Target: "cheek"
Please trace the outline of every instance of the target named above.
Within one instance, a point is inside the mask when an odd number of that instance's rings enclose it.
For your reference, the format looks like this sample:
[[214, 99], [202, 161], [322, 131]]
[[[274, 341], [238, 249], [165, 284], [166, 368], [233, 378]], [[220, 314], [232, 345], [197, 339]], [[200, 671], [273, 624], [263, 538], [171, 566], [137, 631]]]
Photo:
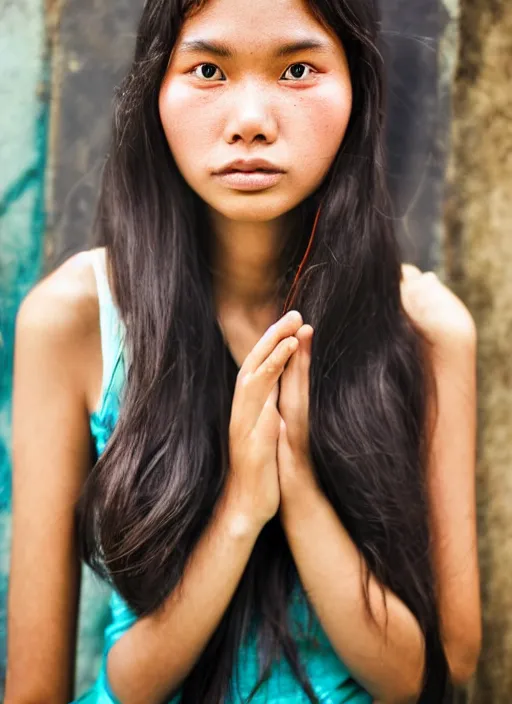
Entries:
[[168, 143], [178, 166], [183, 171], [188, 171], [190, 166], [201, 161], [197, 155], [202, 155], [204, 158], [205, 151], [215, 138], [211, 126], [216, 123], [211, 118], [212, 107], [198, 91], [192, 91], [178, 80], [167, 80], [162, 85], [159, 96], [159, 113]]
[[[324, 175], [328, 170], [343, 140], [351, 114], [352, 104], [352, 93], [349, 85], [340, 87], [339, 83], [331, 84], [326, 83], [322, 88], [298, 101], [296, 116], [300, 116], [300, 125], [295, 120], [295, 125], [300, 133], [300, 139], [293, 140], [300, 151], [301, 163], [309, 163], [313, 174], [320, 176]], [[289, 125], [293, 127], [294, 120], [293, 116]]]

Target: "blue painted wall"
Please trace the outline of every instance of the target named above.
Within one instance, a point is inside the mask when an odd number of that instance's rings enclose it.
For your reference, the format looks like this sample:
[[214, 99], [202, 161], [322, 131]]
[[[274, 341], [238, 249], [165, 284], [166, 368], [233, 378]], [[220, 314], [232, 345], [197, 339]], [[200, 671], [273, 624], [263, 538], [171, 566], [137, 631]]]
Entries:
[[14, 322], [16, 312], [21, 300], [39, 276], [42, 266], [44, 223], [44, 185], [48, 115], [48, 75], [45, 51], [45, 32], [42, 0], [17, 0], [17, 3], [3, 3], [0, 9], [0, 52], [2, 67], [0, 74], [1, 107], [0, 112], [0, 371], [0, 694], [2, 694], [5, 668], [6, 628], [6, 602], [10, 537], [11, 480], [10, 465], [11, 396]]
[[[0, 701], [3, 697], [5, 683], [7, 630], [7, 597], [11, 536], [11, 403], [15, 318], [21, 300], [44, 272], [45, 260], [51, 241], [46, 235], [48, 222], [48, 198], [44, 189], [49, 179], [47, 166], [52, 85], [51, 66], [57, 62], [50, 54], [47, 32], [50, 3], [39, 0], [19, 0], [0, 6], [0, 53], [2, 64], [0, 75], [0, 312]], [[77, 652], [76, 693], [81, 693], [92, 683], [98, 672], [105, 623], [108, 616], [108, 591], [84, 566]], [[59, 125], [54, 123], [53, 128], [58, 131]]]

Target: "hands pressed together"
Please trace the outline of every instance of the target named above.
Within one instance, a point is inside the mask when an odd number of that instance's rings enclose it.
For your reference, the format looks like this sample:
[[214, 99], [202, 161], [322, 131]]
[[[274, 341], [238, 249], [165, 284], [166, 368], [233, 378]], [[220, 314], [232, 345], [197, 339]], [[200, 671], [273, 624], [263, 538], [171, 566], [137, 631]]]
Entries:
[[227, 488], [234, 496], [239, 508], [260, 526], [270, 520], [293, 492], [315, 484], [313, 469], [309, 454], [309, 375], [313, 329], [308, 325], [303, 325], [302, 316], [296, 311], [290, 311], [267, 330], [246, 358], [239, 372], [234, 394], [229, 433], [231, 467]]
[[[302, 583], [336, 652], [376, 702], [412, 700], [420, 690], [424, 661], [424, 638], [415, 616], [390, 589], [385, 588], [385, 638], [369, 623], [361, 594], [361, 554], [318, 485], [311, 455], [309, 424], [310, 375], [313, 328], [305, 324], [297, 311], [291, 311], [272, 326], [251, 350], [240, 369], [236, 383], [229, 430], [230, 468], [226, 489], [229, 509], [234, 509], [237, 527], [255, 536], [278, 511]], [[476, 346], [476, 328], [467, 307], [431, 272], [425, 273], [410, 265], [403, 265], [400, 286], [402, 311], [428, 342], [436, 384], [440, 416], [431, 440], [434, 451], [428, 467], [428, 486], [432, 496], [432, 519], [451, 539], [434, 542], [436, 578], [440, 591], [440, 618], [445, 625], [447, 656], [456, 674], [465, 660], [465, 640], [460, 641], [459, 618], [454, 621], [455, 640], [451, 632], [452, 612], [458, 607], [462, 586], [470, 595], [467, 601], [478, 622], [476, 557], [467, 558], [474, 544], [473, 429]], [[380, 614], [382, 587], [372, 576], [373, 599]], [[464, 558], [454, 585], [453, 569], [462, 554]], [[452, 496], [463, 497], [454, 503]]]
[[[262, 525], [295, 498], [318, 490], [309, 448], [309, 400], [311, 353], [314, 330], [310, 325], [304, 324], [300, 312], [290, 311], [267, 330], [246, 358], [239, 372], [235, 389], [230, 426], [230, 449], [231, 473], [227, 487], [250, 517]], [[431, 272], [423, 273], [413, 265], [404, 265], [402, 269], [401, 296], [405, 312], [432, 343], [434, 367], [464, 353], [474, 354], [476, 334], [472, 317], [462, 302]]]

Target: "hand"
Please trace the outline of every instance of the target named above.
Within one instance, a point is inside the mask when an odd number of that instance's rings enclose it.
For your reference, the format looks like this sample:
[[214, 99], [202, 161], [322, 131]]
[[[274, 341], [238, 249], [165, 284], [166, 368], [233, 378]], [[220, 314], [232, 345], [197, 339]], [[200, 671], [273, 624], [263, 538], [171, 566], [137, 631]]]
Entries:
[[403, 307], [410, 318], [435, 348], [440, 348], [444, 351], [451, 349], [459, 353], [461, 345], [474, 348], [476, 343], [476, 329], [472, 316], [461, 300], [440, 281], [434, 272], [423, 272], [415, 266], [405, 263], [402, 268], [401, 295]]
[[278, 465], [282, 504], [286, 503], [291, 497], [310, 489], [317, 490], [318, 486], [315, 478], [310, 451], [309, 434], [309, 404], [311, 349], [314, 330], [310, 325], [304, 325], [296, 332], [296, 337], [299, 342], [298, 348], [291, 357], [280, 379], [280, 385], [278, 407], [281, 418], [281, 424], [278, 441]]
[[277, 408], [278, 382], [287, 362], [299, 345], [295, 335], [302, 323], [302, 318], [297, 311], [291, 311], [270, 328], [249, 353], [238, 373], [233, 399], [229, 430], [230, 471], [226, 484], [224, 500], [245, 516], [259, 529], [276, 514], [280, 501], [280, 492], [277, 463], [277, 445], [280, 429], [280, 416]]

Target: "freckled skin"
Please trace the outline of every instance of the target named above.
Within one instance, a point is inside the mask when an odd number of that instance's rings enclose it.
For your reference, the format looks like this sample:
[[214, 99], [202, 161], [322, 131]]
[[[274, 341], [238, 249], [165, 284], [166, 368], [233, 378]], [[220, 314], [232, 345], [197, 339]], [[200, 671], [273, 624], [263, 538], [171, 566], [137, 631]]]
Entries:
[[[337, 38], [322, 26], [310, 12], [305, 2], [293, 0], [210, 0], [201, 11], [190, 17], [185, 23], [160, 90], [159, 105], [161, 120], [177, 166], [192, 189], [214, 210], [228, 219], [261, 222], [278, 218], [295, 207], [321, 184], [344, 137], [352, 106], [352, 90], [345, 52]], [[238, 158], [265, 158], [286, 171], [275, 186], [256, 192], [237, 192], [211, 175], [213, 171]], [[220, 57], [204, 50], [186, 51], [185, 43], [196, 39], [229, 45], [233, 58]], [[308, 38], [322, 41], [325, 46], [322, 50], [302, 49], [293, 54], [277, 57], [275, 52], [281, 45]], [[290, 66], [302, 65], [303, 75], [291, 74]], [[205, 78], [203, 64], [213, 65]]]

